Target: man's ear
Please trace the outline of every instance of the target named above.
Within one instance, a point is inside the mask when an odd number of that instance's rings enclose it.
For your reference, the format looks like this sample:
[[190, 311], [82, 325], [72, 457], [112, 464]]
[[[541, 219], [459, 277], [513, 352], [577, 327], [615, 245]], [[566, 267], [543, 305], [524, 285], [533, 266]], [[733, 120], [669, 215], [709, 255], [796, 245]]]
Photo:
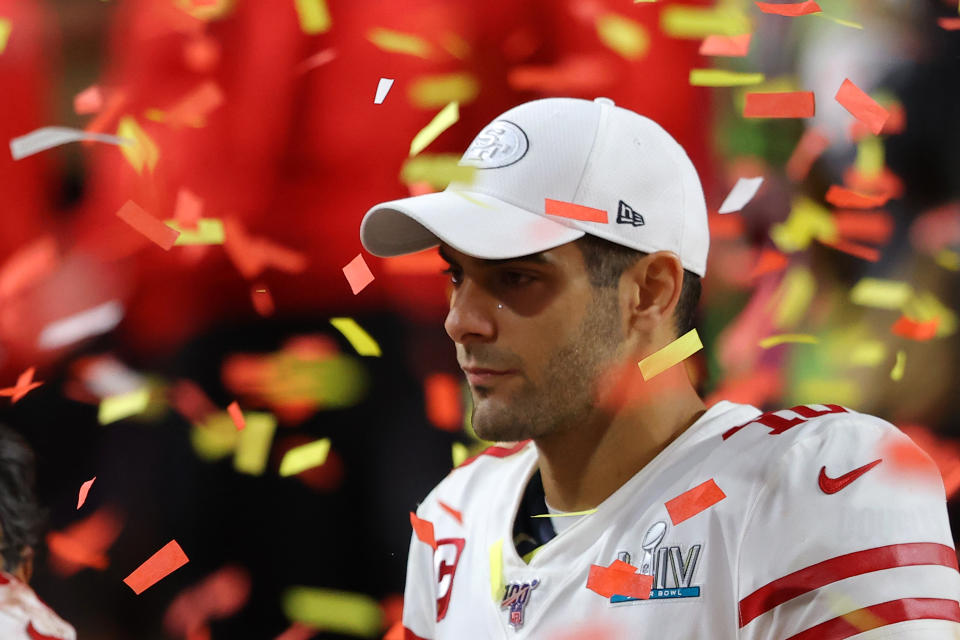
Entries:
[[683, 282], [684, 270], [679, 258], [673, 252], [661, 251], [646, 255], [625, 271], [621, 284], [626, 286], [630, 330], [638, 333], [647, 342], [658, 341], [658, 336], [672, 336], [675, 332], [673, 315], [680, 298]]
[[26, 584], [29, 583], [32, 578], [34, 564], [34, 551], [32, 547], [28, 546], [21, 551], [21, 561], [18, 567], [13, 573], [13, 575]]

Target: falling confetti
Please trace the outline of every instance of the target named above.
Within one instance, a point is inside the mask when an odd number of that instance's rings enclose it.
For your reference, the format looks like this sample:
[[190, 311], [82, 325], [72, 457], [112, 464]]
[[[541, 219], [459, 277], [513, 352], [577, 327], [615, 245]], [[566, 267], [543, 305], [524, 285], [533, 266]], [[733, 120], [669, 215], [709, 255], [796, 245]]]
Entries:
[[279, 474], [284, 477], [298, 474], [304, 471], [324, 464], [330, 450], [330, 441], [327, 437], [319, 440], [295, 447], [285, 453], [280, 465]]
[[431, 122], [418, 132], [411, 142], [409, 155], [414, 156], [418, 154], [438, 137], [443, 132], [459, 120], [459, 110], [457, 101], [453, 101], [447, 105], [435, 116]]
[[737, 72], [720, 69], [690, 69], [689, 82], [692, 86], [721, 87], [744, 86], [759, 84], [765, 81], [764, 73]]
[[670, 344], [640, 361], [638, 365], [644, 380], [648, 380], [679, 363], [703, 348], [697, 330], [693, 329]]
[[25, 135], [10, 140], [10, 151], [14, 160], [19, 160], [32, 155], [67, 143], [85, 140], [102, 142], [117, 145], [129, 144], [132, 140], [124, 136], [89, 132], [65, 127], [43, 127]]
[[102, 426], [142, 413], [148, 407], [151, 393], [148, 386], [137, 390], [104, 398], [99, 404], [98, 421]]
[[383, 103], [394, 82], [394, 79], [380, 78], [378, 83], [374, 103], [379, 104]]
[[348, 340], [358, 354], [364, 356], [373, 356], [378, 357], [382, 354], [380, 348], [377, 343], [356, 321], [351, 318], [346, 317], [330, 318], [330, 323]]
[[815, 116], [815, 102], [813, 92], [801, 91], [797, 92], [747, 93], [743, 115], [747, 118], [809, 118]]
[[361, 291], [375, 279], [361, 254], [358, 254], [355, 258], [342, 269], [354, 295]]
[[675, 526], [707, 509], [725, 498], [724, 492], [716, 484], [712, 478], [666, 502], [665, 505], [672, 521]]
[[756, 194], [763, 182], [764, 177], [756, 177], [752, 178], [739, 178], [731, 191], [727, 196], [719, 208], [718, 213], [723, 214], [739, 211], [751, 201]]
[[24, 397], [28, 392], [42, 385], [43, 381], [34, 381], [33, 377], [35, 374], [35, 367], [30, 367], [18, 376], [15, 386], [0, 389], [0, 396], [7, 396], [11, 397], [11, 403], [14, 404]]
[[172, 540], [163, 547], [125, 578], [124, 582], [138, 595], [159, 581], [186, 564], [189, 560], [176, 540]]
[[93, 478], [83, 483], [79, 491], [77, 508], [78, 510], [82, 507], [85, 502], [87, 498], [92, 485], [96, 479], [96, 475]]
[[129, 199], [118, 211], [116, 215], [138, 232], [165, 250], [169, 250], [175, 244], [180, 232], [154, 217]]

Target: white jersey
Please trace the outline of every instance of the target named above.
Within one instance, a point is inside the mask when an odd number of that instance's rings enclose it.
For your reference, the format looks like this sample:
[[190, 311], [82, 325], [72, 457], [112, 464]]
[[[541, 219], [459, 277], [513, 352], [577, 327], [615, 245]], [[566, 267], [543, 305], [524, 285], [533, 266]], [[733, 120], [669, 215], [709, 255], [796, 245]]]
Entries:
[[[767, 413], [749, 405], [721, 401], [713, 406], [639, 472], [591, 512], [558, 533], [525, 562], [514, 547], [513, 522], [527, 483], [537, 469], [537, 450], [532, 442], [493, 448], [451, 472], [418, 507], [417, 517], [433, 523], [436, 549], [413, 535], [409, 554], [403, 620], [406, 638], [435, 640], [553, 638], [588, 637], [734, 640], [935, 639], [960, 638], [960, 575], [947, 515], [943, 483], [932, 462], [898, 429], [882, 419], [833, 405], [808, 405]], [[618, 560], [630, 564], [636, 573], [651, 576], [649, 597], [605, 596], [586, 587], [592, 564], [607, 567]], [[892, 452], [906, 450], [921, 462], [905, 470]], [[677, 502], [695, 506], [681, 515]]]
[[62, 619], [37, 597], [34, 591], [26, 584], [10, 574], [0, 571], [0, 637], [4, 640], [76, 640], [76, 633], [73, 627]]

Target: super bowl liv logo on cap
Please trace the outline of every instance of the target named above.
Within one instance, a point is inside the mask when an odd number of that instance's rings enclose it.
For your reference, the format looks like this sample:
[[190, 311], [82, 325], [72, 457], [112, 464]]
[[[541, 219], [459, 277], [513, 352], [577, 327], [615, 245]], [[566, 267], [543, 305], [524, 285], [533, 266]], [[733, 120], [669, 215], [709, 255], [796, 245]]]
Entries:
[[511, 122], [504, 120], [496, 120], [479, 133], [464, 153], [459, 164], [483, 169], [504, 167], [515, 163], [525, 155], [528, 149], [528, 139], [524, 131], [518, 126]]

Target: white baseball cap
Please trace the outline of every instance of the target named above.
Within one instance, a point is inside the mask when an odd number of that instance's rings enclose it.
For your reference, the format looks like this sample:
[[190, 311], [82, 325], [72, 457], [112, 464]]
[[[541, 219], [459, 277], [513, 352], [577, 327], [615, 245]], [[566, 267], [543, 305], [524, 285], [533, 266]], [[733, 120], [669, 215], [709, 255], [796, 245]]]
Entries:
[[[705, 202], [697, 172], [683, 148], [657, 123], [632, 111], [616, 106], [608, 97], [589, 100], [562, 97], [535, 100], [514, 107], [493, 120], [473, 140], [458, 164], [476, 167], [473, 183], [451, 182], [444, 191], [379, 203], [367, 211], [360, 225], [361, 244], [374, 256], [389, 257], [416, 252], [444, 243], [465, 254], [484, 259], [514, 258], [551, 249], [589, 234], [644, 252], [671, 251], [677, 255], [685, 269], [704, 276], [710, 240]], [[607, 222], [585, 221], [546, 213], [546, 199], [581, 205], [606, 212]]]

